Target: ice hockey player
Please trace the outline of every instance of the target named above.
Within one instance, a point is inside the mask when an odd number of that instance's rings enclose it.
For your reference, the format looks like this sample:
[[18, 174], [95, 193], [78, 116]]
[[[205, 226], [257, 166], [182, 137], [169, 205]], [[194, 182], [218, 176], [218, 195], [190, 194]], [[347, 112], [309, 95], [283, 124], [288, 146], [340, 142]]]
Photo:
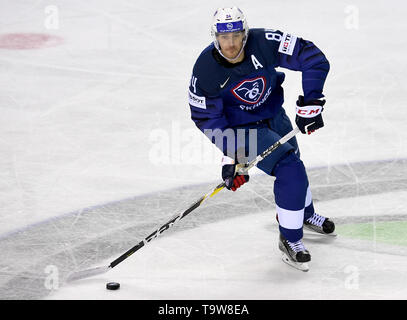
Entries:
[[[251, 160], [250, 153], [255, 148], [255, 157], [293, 129], [292, 125], [282, 106], [284, 99], [282, 84], [285, 77], [284, 73], [275, 71], [279, 67], [302, 72], [302, 81], [303, 95], [299, 95], [296, 105], [296, 124], [303, 134], [309, 134], [324, 126], [322, 115], [325, 103], [323, 88], [330, 66], [324, 54], [311, 42], [291, 34], [272, 29], [250, 28], [243, 13], [238, 7], [216, 9], [211, 27], [212, 43], [201, 52], [194, 66], [189, 88], [189, 102], [192, 119], [196, 125], [223, 152], [222, 165], [222, 176], [227, 189], [235, 191], [249, 180], [249, 176], [236, 174], [236, 165]], [[256, 165], [265, 173], [276, 178], [274, 184], [274, 191], [279, 231], [279, 247], [283, 254], [283, 261], [305, 272], [312, 257], [302, 241], [304, 227], [323, 234], [334, 234], [335, 225], [333, 221], [316, 213], [314, 208], [306, 170], [300, 158], [300, 153], [295, 136]], [[230, 143], [230, 132], [234, 133], [232, 143]], [[256, 139], [251, 139], [254, 130]]]

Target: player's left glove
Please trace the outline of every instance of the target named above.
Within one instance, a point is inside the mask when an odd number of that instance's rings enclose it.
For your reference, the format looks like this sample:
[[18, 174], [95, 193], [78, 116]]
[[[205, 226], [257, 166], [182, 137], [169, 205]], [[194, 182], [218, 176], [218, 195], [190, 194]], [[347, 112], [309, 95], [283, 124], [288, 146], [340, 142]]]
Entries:
[[245, 183], [249, 181], [249, 175], [243, 175], [235, 174], [236, 169], [236, 165], [235, 160], [229, 157], [225, 156], [223, 156], [222, 161], [222, 178], [225, 182], [225, 185], [228, 190], [236, 191], [237, 189]]
[[310, 134], [316, 130], [323, 127], [324, 123], [321, 114], [324, 108], [323, 107], [326, 101], [317, 99], [312, 100], [308, 101], [304, 101], [304, 97], [300, 95], [296, 103], [297, 104], [296, 111], [296, 116], [295, 121], [298, 127], [303, 134], [307, 133]]

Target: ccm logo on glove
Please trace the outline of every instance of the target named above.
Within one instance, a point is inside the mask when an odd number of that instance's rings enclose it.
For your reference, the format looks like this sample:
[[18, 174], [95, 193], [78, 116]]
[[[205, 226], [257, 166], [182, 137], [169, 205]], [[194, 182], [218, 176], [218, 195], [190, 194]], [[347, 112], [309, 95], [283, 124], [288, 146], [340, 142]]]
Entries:
[[323, 107], [326, 101], [321, 99], [314, 99], [309, 101], [305, 101], [303, 96], [300, 95], [296, 103], [296, 116], [295, 121], [298, 127], [303, 134], [310, 134], [316, 130], [325, 126], [322, 117], [322, 112], [324, 109]]
[[296, 109], [296, 114], [304, 118], [310, 118], [314, 117], [318, 115], [322, 112], [323, 108], [322, 106], [316, 105], [312, 105], [308, 106], [302, 106], [304, 107], [297, 106]]

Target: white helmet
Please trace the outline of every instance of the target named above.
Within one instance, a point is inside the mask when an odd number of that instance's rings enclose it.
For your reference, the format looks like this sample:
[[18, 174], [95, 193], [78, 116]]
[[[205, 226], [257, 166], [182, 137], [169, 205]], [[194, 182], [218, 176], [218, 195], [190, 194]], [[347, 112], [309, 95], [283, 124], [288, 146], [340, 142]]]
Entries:
[[[215, 46], [221, 55], [225, 58], [230, 61], [236, 60], [240, 55], [244, 47], [247, 40], [249, 29], [246, 19], [243, 13], [240, 9], [235, 6], [230, 8], [218, 8], [214, 14], [211, 29], [211, 34]], [[229, 59], [224, 56], [221, 52], [220, 48], [216, 35], [220, 33], [232, 32], [236, 32], [238, 31], [244, 31], [245, 35], [242, 48], [238, 55], [233, 59]]]

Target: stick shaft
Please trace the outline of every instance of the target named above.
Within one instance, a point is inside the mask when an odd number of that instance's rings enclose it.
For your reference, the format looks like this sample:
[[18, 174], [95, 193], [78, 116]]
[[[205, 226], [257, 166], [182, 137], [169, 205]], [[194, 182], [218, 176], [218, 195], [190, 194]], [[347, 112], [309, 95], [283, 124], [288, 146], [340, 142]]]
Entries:
[[239, 169], [238, 173], [242, 175], [246, 174], [253, 166], [257, 165], [257, 163], [261, 161], [270, 154], [283, 144], [285, 143], [295, 136], [301, 130], [297, 127], [295, 127], [295, 128], [276, 142], [271, 146], [269, 147], [254, 159], [247, 164], [243, 167]]
[[[221, 183], [216, 187], [211, 192], [206, 194], [199, 199], [186, 210], [182, 213], [177, 215], [170, 220], [159, 228], [153, 232], [143, 240], [116, 259], [110, 263], [110, 267], [112, 268], [123, 261], [143, 247], [148, 243], [158, 237], [162, 233], [171, 227], [177, 222], [182, 219], [190, 213], [201, 205], [207, 198], [211, 197], [217, 193], [225, 187], [225, 183]], [[299, 131], [298, 127], [296, 127], [286, 135], [264, 151], [254, 159], [248, 163], [243, 167], [239, 173], [247, 173], [249, 170], [251, 168], [266, 157], [283, 144], [289, 140], [296, 135]]]
[[217, 193], [225, 187], [225, 183], [221, 183], [210, 192], [206, 194], [199, 199], [186, 210], [182, 213], [177, 215], [170, 220], [159, 228], [153, 232], [143, 240], [116, 259], [110, 263], [110, 267], [112, 268], [123, 261], [136, 252], [144, 246], [151, 241], [155, 239], [162, 233], [171, 227], [177, 222], [182, 219], [190, 213], [201, 205], [207, 198], [211, 197]]
[[[182, 213], [175, 216], [170, 220], [152, 233], [143, 240], [110, 263], [110, 266], [99, 267], [85, 270], [73, 273], [70, 277], [71, 280], [80, 279], [94, 275], [104, 273], [117, 265], [129, 257], [150, 242], [158, 237], [163, 232], [171, 227], [201, 205], [206, 199], [215, 195], [225, 187], [225, 183], [223, 182], [195, 202], [186, 210]], [[264, 151], [254, 159], [239, 169], [238, 174], [245, 174], [254, 166], [261, 161], [279, 147], [297, 134], [300, 130], [296, 127], [290, 132]]]

